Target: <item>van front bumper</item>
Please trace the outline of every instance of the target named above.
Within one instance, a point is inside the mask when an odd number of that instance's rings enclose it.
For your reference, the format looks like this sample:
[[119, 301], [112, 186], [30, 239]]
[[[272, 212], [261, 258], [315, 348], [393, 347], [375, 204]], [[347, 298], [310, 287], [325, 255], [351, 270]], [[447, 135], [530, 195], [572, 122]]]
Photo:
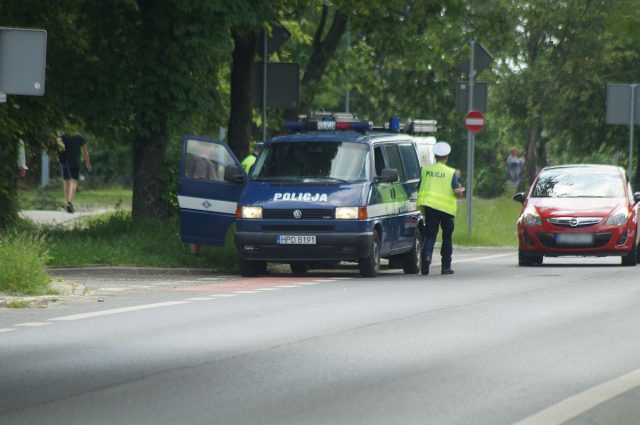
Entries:
[[[370, 232], [358, 233], [326, 233], [316, 234], [316, 245], [304, 244], [282, 245], [276, 243], [277, 236], [283, 233], [247, 232], [235, 232], [235, 245], [241, 257], [254, 260], [263, 260], [283, 262], [296, 261], [342, 261], [355, 260], [369, 256], [374, 233]], [[297, 232], [296, 235], [312, 235], [309, 233]]]

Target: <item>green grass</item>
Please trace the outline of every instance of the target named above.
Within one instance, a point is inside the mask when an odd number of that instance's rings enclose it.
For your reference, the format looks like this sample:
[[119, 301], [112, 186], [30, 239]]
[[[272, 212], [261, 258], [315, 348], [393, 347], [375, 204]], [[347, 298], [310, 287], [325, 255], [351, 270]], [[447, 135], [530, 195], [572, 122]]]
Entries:
[[[132, 192], [130, 188], [122, 187], [92, 188], [88, 188], [80, 181], [74, 200], [74, 205], [77, 211], [83, 211], [95, 209], [130, 209], [132, 200]], [[54, 178], [46, 188], [32, 188], [28, 190], [20, 190], [18, 194], [20, 203], [20, 208], [24, 210], [53, 210], [62, 209], [64, 205], [64, 194], [62, 181]]]
[[469, 246], [502, 246], [517, 247], [518, 242], [516, 230], [516, 221], [522, 208], [521, 204], [512, 200], [510, 196], [505, 196], [494, 199], [474, 199], [472, 206], [472, 227], [471, 238], [469, 234], [467, 207], [466, 201], [459, 202], [453, 238], [454, 245]]
[[189, 247], [180, 241], [178, 218], [163, 220], [150, 220], [133, 223], [129, 212], [118, 211], [91, 218], [85, 218], [86, 223], [71, 229], [60, 226], [43, 227], [41, 231], [45, 234], [49, 244], [48, 248], [51, 256], [50, 267], [75, 267], [97, 265], [167, 267], [203, 267], [226, 272], [236, 268], [236, 255], [230, 231], [224, 247], [204, 247], [200, 256], [192, 256], [189, 252]]
[[45, 237], [39, 233], [32, 234], [14, 231], [0, 235], [0, 292], [13, 295], [21, 294], [28, 295], [43, 295], [50, 292], [49, 283], [51, 279], [44, 268], [50, 258], [47, 249], [47, 242]]

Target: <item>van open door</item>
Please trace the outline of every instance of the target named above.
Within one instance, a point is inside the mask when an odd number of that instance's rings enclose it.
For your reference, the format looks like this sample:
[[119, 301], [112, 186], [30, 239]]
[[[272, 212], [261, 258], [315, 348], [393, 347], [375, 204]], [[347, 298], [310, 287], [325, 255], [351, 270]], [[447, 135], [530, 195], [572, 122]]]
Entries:
[[224, 142], [204, 137], [185, 135], [183, 139], [178, 190], [178, 199], [180, 210], [180, 235], [182, 242], [216, 246], [223, 246], [228, 228], [235, 220], [236, 205], [246, 183], [247, 176], [235, 155]]

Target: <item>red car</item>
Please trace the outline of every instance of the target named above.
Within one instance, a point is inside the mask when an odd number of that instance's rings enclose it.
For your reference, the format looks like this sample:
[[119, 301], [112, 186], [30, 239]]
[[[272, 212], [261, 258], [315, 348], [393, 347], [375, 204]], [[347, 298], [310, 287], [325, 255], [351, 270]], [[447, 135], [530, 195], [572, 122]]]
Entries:
[[521, 267], [541, 264], [544, 256], [621, 256], [623, 266], [635, 266], [638, 261], [638, 243], [637, 220], [640, 192], [633, 193], [625, 172], [621, 167], [605, 165], [564, 165], [543, 168], [538, 174], [526, 198], [524, 193], [516, 194], [513, 199], [523, 204], [523, 210], [517, 222], [517, 229], [519, 241], [518, 262]]

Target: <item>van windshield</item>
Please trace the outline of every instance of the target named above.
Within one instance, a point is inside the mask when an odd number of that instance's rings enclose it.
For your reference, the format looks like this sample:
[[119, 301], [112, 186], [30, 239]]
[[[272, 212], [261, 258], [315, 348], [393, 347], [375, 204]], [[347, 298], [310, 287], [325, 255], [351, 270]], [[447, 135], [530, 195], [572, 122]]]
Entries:
[[355, 182], [370, 180], [371, 164], [368, 145], [354, 142], [283, 142], [267, 145], [259, 157], [250, 175], [254, 180], [273, 181], [291, 181], [314, 182], [320, 181], [335, 182]]

